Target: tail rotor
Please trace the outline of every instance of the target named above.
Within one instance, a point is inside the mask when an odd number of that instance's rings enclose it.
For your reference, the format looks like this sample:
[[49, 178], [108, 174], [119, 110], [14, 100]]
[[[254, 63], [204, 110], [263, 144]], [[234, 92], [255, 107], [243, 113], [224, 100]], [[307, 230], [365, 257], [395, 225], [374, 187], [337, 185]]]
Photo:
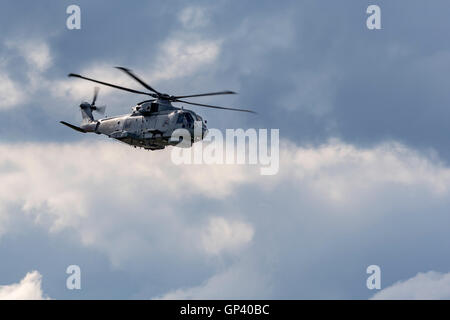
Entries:
[[90, 105], [90, 109], [93, 111], [95, 111], [100, 114], [103, 115], [105, 114], [106, 106], [104, 105], [100, 106], [96, 106], [95, 104], [98, 96], [99, 88], [100, 87], [95, 87], [94, 90], [94, 95], [92, 101]]
[[94, 132], [96, 125], [97, 121], [95, 121], [92, 112], [94, 111], [102, 115], [105, 114], [106, 106], [96, 106], [96, 101], [98, 96], [99, 88], [95, 86], [93, 98], [91, 103], [87, 102], [83, 102], [79, 105], [82, 117], [82, 121], [80, 127], [73, 125], [64, 121], [59, 121], [64, 125], [70, 128], [83, 133], [90, 132]]

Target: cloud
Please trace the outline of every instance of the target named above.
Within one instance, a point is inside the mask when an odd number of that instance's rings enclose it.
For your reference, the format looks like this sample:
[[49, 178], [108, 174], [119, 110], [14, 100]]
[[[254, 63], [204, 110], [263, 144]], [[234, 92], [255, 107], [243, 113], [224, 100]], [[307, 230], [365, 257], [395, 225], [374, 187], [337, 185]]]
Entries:
[[165, 80], [189, 76], [191, 76], [200, 69], [206, 67], [214, 62], [220, 53], [220, 40], [208, 40], [198, 39], [198, 37], [183, 33], [170, 38], [162, 44], [155, 63], [157, 70], [149, 76], [156, 81], [161, 80]]
[[[221, 41], [217, 39], [211, 40], [200, 37], [190, 33], [176, 33], [158, 45], [155, 56], [151, 61], [137, 66], [135, 71], [137, 75], [157, 89], [158, 90], [163, 90], [157, 86], [162, 82], [169, 80], [175, 80], [180, 78], [193, 76], [200, 71], [203, 70], [215, 62], [220, 53], [220, 49]], [[45, 82], [45, 87], [51, 92], [54, 97], [72, 102], [91, 99], [93, 88], [96, 84], [85, 80], [64, 78]], [[138, 83], [118, 70], [112, 67], [118, 64], [112, 61], [95, 61], [75, 72], [76, 73], [95, 79], [112, 83], [117, 85], [145, 91]], [[113, 100], [117, 103], [123, 95], [122, 91], [105, 86], [97, 85], [101, 87], [101, 95], [102, 101]]]
[[[123, 92], [113, 88], [96, 84], [92, 82], [75, 78], [64, 77], [63, 79], [52, 80], [49, 84], [48, 87], [53, 96], [61, 99], [65, 99], [73, 104], [74, 102], [89, 101], [92, 99], [93, 93], [93, 88], [96, 86], [101, 87], [99, 98], [103, 101], [107, 99], [116, 98]], [[140, 89], [142, 89], [137, 87], [136, 82], [123, 74], [118, 70], [114, 68], [114, 62], [95, 62], [88, 65], [81, 70], [73, 72], [91, 78], [116, 84], [116, 85]]]
[[[301, 148], [289, 143], [283, 143], [280, 156], [281, 166], [280, 173], [269, 180], [259, 175], [258, 166], [238, 165], [227, 165], [175, 166], [170, 159], [170, 149], [159, 152], [152, 152], [136, 149], [114, 142], [98, 141], [72, 144], [50, 144], [0, 145], [0, 169], [0, 177], [3, 183], [0, 187], [0, 209], [7, 213], [9, 206], [18, 205], [37, 222], [47, 225], [52, 232], [75, 226], [86, 244], [93, 244], [111, 232], [110, 228], [117, 229], [108, 221], [114, 217], [105, 211], [114, 211], [117, 219], [122, 220], [122, 210], [126, 212], [131, 198], [136, 212], [147, 211], [147, 198], [160, 200], [153, 201], [150, 213], [146, 218], [137, 213], [129, 217], [131, 223], [153, 223], [152, 219], [173, 223], [182, 217], [175, 210], [179, 204], [191, 197], [222, 200], [234, 194], [239, 186], [251, 186], [267, 193], [277, 189], [280, 185], [291, 184], [308, 189], [308, 193], [334, 206], [362, 205], [382, 194], [376, 193], [386, 187], [397, 188], [413, 187], [422, 189], [438, 198], [443, 198], [448, 195], [450, 183], [450, 170], [438, 162], [433, 162], [427, 158], [399, 144], [385, 144], [372, 149], [362, 149], [336, 141], [314, 148]], [[205, 226], [196, 238], [208, 252], [219, 252], [227, 248], [237, 247], [252, 240], [254, 229], [242, 221], [218, 217], [202, 221]], [[190, 230], [189, 224], [183, 227], [188, 237], [189, 231], [197, 231], [197, 226]], [[89, 220], [107, 218], [101, 223]], [[110, 200], [103, 205], [102, 197]], [[289, 191], [295, 196], [297, 189]], [[162, 199], [172, 199], [170, 204]], [[127, 234], [133, 239], [138, 235]]]
[[[0, 109], [8, 109], [27, 102], [39, 91], [51, 92], [52, 97], [64, 102], [72, 104], [91, 100], [93, 92], [94, 83], [77, 79], [61, 78], [53, 78], [46, 73], [53, 65], [54, 57], [48, 39], [36, 37], [31, 37], [27, 39], [11, 39], [4, 41], [4, 45], [9, 51], [2, 60], [0, 66], [0, 79], [2, 83], [0, 91], [2, 98], [0, 102]], [[150, 62], [140, 65], [136, 71], [145, 81], [150, 81], [154, 85], [161, 81], [172, 80], [193, 75], [200, 70], [210, 65], [216, 60], [220, 52], [220, 40], [216, 39], [212, 40], [206, 39], [194, 33], [186, 32], [173, 32], [171, 36], [157, 45], [155, 56]], [[116, 64], [113, 59], [107, 60], [102, 59], [89, 62], [80, 70], [74, 72], [96, 79], [102, 80], [123, 86], [143, 90], [141, 86], [129, 77], [113, 68]], [[101, 86], [101, 94], [100, 98], [104, 101], [110, 101], [113, 97], [115, 102], [122, 102], [123, 92], [106, 86]], [[14, 60], [17, 56], [25, 62], [25, 68], [18, 73], [22, 73], [26, 81], [15, 81], [7, 71], [14, 68]], [[193, 10], [191, 19], [200, 19], [200, 13], [196, 14]]]
[[25, 101], [25, 96], [22, 89], [21, 89], [19, 84], [13, 81], [9, 76], [9, 75], [4, 72], [4, 70], [0, 70], [0, 84], [1, 82], [0, 91], [0, 110], [9, 109], [16, 105], [17, 105]]
[[[153, 152], [132, 149], [122, 144], [104, 141], [91, 143], [65, 144], [50, 144], [0, 145], [0, 218], [6, 224], [12, 216], [8, 213], [18, 206], [26, 216], [53, 232], [74, 228], [83, 244], [105, 249], [113, 261], [118, 262], [139, 254], [143, 246], [158, 251], [158, 244], [176, 252], [184, 247], [177, 244], [180, 240], [195, 253], [205, 251], [201, 236], [211, 225], [203, 213], [196, 216], [197, 223], [189, 222], [189, 215], [184, 217], [179, 214], [177, 207], [192, 197], [200, 196], [211, 199], [222, 199], [232, 192], [232, 188], [251, 179], [245, 176], [257, 174], [257, 170], [246, 171], [244, 167], [232, 168], [207, 167], [199, 172], [188, 166], [175, 166], [171, 163], [169, 151]], [[216, 220], [222, 223], [222, 238], [211, 238], [218, 242], [212, 250], [230, 249], [248, 240], [250, 232], [247, 224], [225, 220]], [[167, 234], [178, 234], [177, 238], [167, 241]], [[214, 191], [209, 187], [209, 183], [215, 183]], [[134, 199], [131, 210], [129, 199]], [[0, 229], [7, 230], [7, 225], [2, 225]], [[128, 222], [121, 223], [125, 216]]]
[[449, 192], [450, 171], [439, 159], [427, 157], [401, 144], [393, 142], [381, 144], [374, 148], [365, 149], [331, 140], [331, 143], [317, 148], [285, 148], [281, 159], [286, 160], [279, 166], [290, 167], [289, 173], [303, 183], [307, 182], [312, 189], [333, 201], [337, 203], [342, 202], [348, 204], [360, 199], [357, 194], [365, 197], [378, 196], [374, 192], [386, 185], [399, 186], [411, 186], [424, 187], [434, 194], [443, 196]]
[[0, 300], [37, 300], [50, 299], [44, 295], [41, 286], [42, 278], [41, 274], [37, 271], [33, 271], [28, 273], [19, 283], [8, 285], [4, 285], [0, 286]]
[[376, 300], [421, 300], [430, 299], [434, 300], [443, 299], [447, 300], [450, 299], [450, 273], [445, 273], [445, 274], [433, 271], [429, 271], [425, 273], [419, 273], [415, 276], [406, 280], [397, 282], [390, 286], [376, 293], [372, 298]]
[[[215, 4], [206, 8], [198, 6], [170, 9], [153, 2], [143, 9], [142, 4], [105, 6], [91, 2], [84, 8], [100, 19], [83, 25], [89, 32], [66, 32], [57, 8], [35, 6], [29, 15], [13, 4], [2, 12], [6, 38], [15, 28], [33, 31], [26, 39], [13, 39], [2, 58], [0, 73], [3, 142], [21, 140], [21, 144], [1, 143], [0, 149], [0, 233], [13, 234], [22, 218], [50, 232], [73, 236], [80, 244], [106, 254], [116, 267], [142, 277], [142, 283], [156, 291], [150, 297], [171, 291], [190, 296], [210, 296], [229, 280], [228, 293], [246, 289], [241, 281], [256, 271], [264, 289], [253, 283], [245, 293], [249, 298], [260, 290], [274, 297], [367, 297], [355, 275], [364, 271], [368, 261], [384, 259], [401, 266], [408, 255], [414, 270], [429, 270], [429, 264], [444, 264], [449, 247], [446, 243], [449, 201], [449, 168], [443, 161], [415, 148], [433, 146], [439, 153], [447, 150], [449, 92], [446, 87], [449, 68], [448, 43], [442, 42], [448, 31], [445, 23], [448, 3], [442, 2], [428, 6], [433, 18], [420, 28], [403, 28], [423, 17], [421, 4], [388, 4], [392, 34], [366, 32], [363, 18], [365, 5], [317, 2], [293, 2], [284, 6], [262, 1], [258, 7], [246, 2]], [[110, 144], [93, 135], [76, 144], [46, 143], [22, 144], [26, 139], [58, 141], [72, 135], [72, 131], [52, 125], [68, 109], [92, 97], [93, 83], [64, 77], [70, 71], [140, 89], [140, 85], [112, 68], [118, 61], [125, 62], [158, 89], [179, 94], [195, 92], [200, 88], [239, 90], [241, 95], [214, 98], [210, 103], [224, 105], [255, 107], [261, 116], [254, 118], [204, 110], [210, 123], [277, 127], [294, 142], [282, 146], [280, 173], [272, 177], [259, 177], [259, 168], [235, 166], [173, 166], [166, 151], [149, 153], [116, 144]], [[99, 102], [122, 105], [122, 93], [102, 86]], [[110, 18], [118, 13], [133, 17], [133, 23], [119, 25]], [[49, 31], [40, 36], [28, 25], [34, 20], [46, 23], [34, 24]], [[9, 112], [20, 104], [34, 112]], [[55, 25], [61, 26], [59, 36], [49, 38]], [[20, 12], [21, 19], [12, 21], [13, 12]], [[335, 135], [345, 140], [326, 142]], [[392, 138], [406, 143], [381, 142]], [[135, 44], [135, 38], [151, 40]], [[322, 12], [333, 12], [333, 20]], [[120, 37], [122, 46], [115, 45]]]
[[[317, 147], [301, 147], [286, 141], [280, 145], [280, 173], [273, 177], [261, 176], [257, 166], [235, 165], [173, 165], [170, 159], [170, 149], [157, 152], [148, 152], [111, 141], [101, 141], [102, 137], [92, 136], [81, 142], [69, 144], [54, 143], [0, 144], [0, 228], [4, 233], [14, 233], [21, 225], [13, 221], [25, 218], [51, 233], [67, 231], [83, 246], [98, 250], [108, 257], [115, 268], [137, 273], [154, 268], [154, 280], [161, 284], [150, 296], [155, 297], [219, 297], [220, 288], [227, 283], [223, 296], [231, 297], [239, 291], [241, 297], [301, 297], [302, 288], [320, 286], [322, 295], [311, 290], [303, 293], [315, 297], [328, 297], [323, 290], [334, 282], [318, 279], [325, 271], [310, 271], [323, 269], [335, 255], [339, 262], [332, 260], [333, 266], [342, 263], [359, 266], [364, 274], [366, 261], [354, 252], [373, 248], [373, 241], [366, 235], [381, 229], [387, 242], [390, 236], [384, 224], [387, 220], [391, 229], [405, 219], [426, 219], [423, 206], [439, 207], [447, 205], [450, 183], [450, 170], [437, 159], [421, 154], [398, 143], [386, 143], [373, 148], [359, 148], [336, 140]], [[405, 240], [410, 233], [417, 239], [417, 230], [402, 227]], [[173, 274], [170, 266], [184, 265], [183, 270]], [[293, 286], [295, 281], [303, 286]]]
[[33, 38], [29, 39], [11, 40], [5, 42], [6, 46], [10, 49], [16, 50], [25, 60], [28, 65], [33, 69], [40, 72], [46, 71], [52, 64], [53, 58], [51, 54], [50, 49], [46, 41], [42, 39]]
[[191, 6], [185, 8], [181, 10], [178, 17], [183, 26], [188, 29], [203, 27], [209, 24], [209, 16], [206, 7]]
[[240, 221], [228, 221], [222, 217], [212, 217], [210, 220], [208, 225], [202, 233], [202, 241], [205, 249], [208, 253], [217, 254], [223, 251], [238, 249], [252, 240], [254, 232], [252, 226]]
[[[36, 38], [12, 40], [5, 41], [4, 45], [10, 52], [4, 55], [0, 64], [0, 95], [2, 98], [0, 101], [0, 109], [9, 109], [18, 105], [26, 103], [30, 98], [33, 93], [40, 89], [44, 88], [48, 85], [48, 81], [43, 77], [43, 73], [51, 66], [53, 61], [48, 44], [45, 40]], [[14, 60], [17, 56], [24, 61], [26, 66], [25, 76], [23, 75], [26, 80], [21, 82], [13, 79], [9, 70], [13, 68]]]
[[[84, 244], [102, 244], [114, 251], [121, 247], [127, 248], [125, 244], [115, 247], [110, 244], [109, 234], [118, 228], [111, 222], [115, 219], [121, 222], [132, 198], [135, 213], [128, 216], [129, 223], [149, 224], [164, 223], [180, 229], [186, 221], [175, 208], [191, 197], [197, 197], [214, 200], [223, 200], [234, 194], [240, 186], [250, 186], [269, 194], [281, 185], [289, 184], [307, 189], [309, 194], [333, 206], [342, 207], [350, 205], [364, 206], [368, 202], [383, 195], [379, 191], [387, 187], [399, 189], [415, 187], [441, 199], [448, 195], [450, 184], [450, 170], [438, 162], [433, 162], [427, 158], [399, 144], [385, 144], [372, 149], [362, 149], [336, 141], [314, 148], [301, 148], [289, 143], [283, 143], [280, 156], [281, 165], [280, 174], [268, 179], [261, 177], [257, 166], [229, 165], [174, 166], [170, 159], [170, 150], [152, 152], [136, 149], [114, 142], [98, 141], [72, 144], [50, 144], [0, 145], [0, 171], [0, 178], [3, 183], [0, 187], [0, 208], [6, 218], [9, 207], [19, 205], [25, 213], [54, 232], [71, 227], [76, 227]], [[192, 233], [199, 233], [193, 238], [197, 247], [203, 247], [208, 253], [217, 253], [230, 248], [237, 248], [251, 240], [255, 231], [252, 226], [239, 219], [218, 217], [206, 218], [201, 222], [201, 230], [196, 226], [188, 224], [183, 226], [180, 234], [190, 238]], [[129, 234], [125, 227], [124, 236], [131, 241], [143, 241], [138, 234]], [[151, 210], [144, 216], [140, 213], [149, 210], [147, 199], [152, 202]], [[294, 197], [298, 191], [295, 187], [290, 192]], [[99, 199], [110, 199], [105, 202]]]
[[207, 280], [201, 285], [188, 288], [176, 289], [153, 299], [168, 300], [203, 299], [262, 299], [270, 297], [271, 291], [271, 286], [270, 282], [265, 275], [261, 274], [256, 266], [237, 264], [213, 276]]

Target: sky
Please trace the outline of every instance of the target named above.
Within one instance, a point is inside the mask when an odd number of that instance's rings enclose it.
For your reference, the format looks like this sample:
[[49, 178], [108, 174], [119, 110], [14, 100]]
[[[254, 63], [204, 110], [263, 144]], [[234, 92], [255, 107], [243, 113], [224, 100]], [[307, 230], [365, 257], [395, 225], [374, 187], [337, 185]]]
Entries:
[[[446, 299], [450, 298], [450, 240], [447, 229], [450, 222], [450, 153], [448, 148], [450, 44], [447, 40], [449, 1], [322, 0], [278, 1], [39, 1], [31, 2], [6, 0], [0, 3], [0, 269], [0, 299]], [[252, 109], [257, 115], [187, 106], [207, 119], [209, 129], [280, 129], [280, 166], [277, 175], [263, 176], [256, 165], [175, 165], [171, 160], [171, 148], [153, 152], [135, 149], [102, 136], [81, 134], [59, 124], [59, 120], [80, 124], [79, 103], [91, 99], [94, 84], [66, 76], [72, 72], [142, 90], [137, 84], [113, 66], [129, 67], [159, 91], [177, 95], [233, 89], [238, 95], [197, 98], [197, 102]], [[106, 104], [109, 116], [127, 113], [143, 97], [101, 86], [97, 104]], [[381, 8], [381, 30], [368, 30], [366, 8], [374, 3]], [[81, 8], [81, 30], [68, 30], [66, 7], [74, 4]], [[77, 264], [81, 271], [81, 290], [68, 290], [66, 267]], [[368, 290], [366, 268], [375, 264], [381, 269], [381, 289]]]

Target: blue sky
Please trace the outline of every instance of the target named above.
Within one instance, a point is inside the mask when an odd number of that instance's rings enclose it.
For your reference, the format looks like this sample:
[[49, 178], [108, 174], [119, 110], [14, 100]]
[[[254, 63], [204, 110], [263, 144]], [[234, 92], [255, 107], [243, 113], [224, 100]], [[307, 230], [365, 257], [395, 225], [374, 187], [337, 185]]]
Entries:
[[[426, 298], [430, 291], [437, 298], [450, 298], [450, 266], [448, 237], [450, 176], [447, 134], [450, 119], [448, 79], [450, 68], [450, 43], [446, 41], [450, 24], [447, 15], [450, 5], [447, 1], [319, 1], [296, 1], [180, 1], [48, 1], [30, 2], [2, 1], [0, 14], [0, 247], [0, 298], [12, 287], [53, 299], [100, 298], [334, 298], [367, 299], [377, 293], [366, 288], [366, 268], [373, 263], [382, 267], [382, 289], [376, 297]], [[78, 104], [92, 96], [93, 84], [66, 77], [73, 72], [141, 89], [112, 66], [130, 67], [160, 91], [178, 95], [227, 89], [239, 92], [236, 96], [198, 98], [200, 102], [255, 109], [258, 116], [196, 108], [191, 108], [205, 117], [212, 128], [280, 128], [280, 173], [274, 176], [261, 176], [254, 166], [225, 165], [175, 166], [170, 160], [170, 150], [151, 152], [137, 151], [103, 137], [79, 134], [57, 123], [61, 120], [80, 123]], [[98, 103], [108, 105], [107, 115], [127, 113], [142, 97], [101, 87]], [[69, 291], [65, 286], [67, 265], [78, 264], [82, 271], [82, 291]], [[366, 29], [366, 8], [372, 3], [381, 6], [382, 30]], [[66, 29], [66, 7], [72, 3], [81, 7], [81, 30]]]

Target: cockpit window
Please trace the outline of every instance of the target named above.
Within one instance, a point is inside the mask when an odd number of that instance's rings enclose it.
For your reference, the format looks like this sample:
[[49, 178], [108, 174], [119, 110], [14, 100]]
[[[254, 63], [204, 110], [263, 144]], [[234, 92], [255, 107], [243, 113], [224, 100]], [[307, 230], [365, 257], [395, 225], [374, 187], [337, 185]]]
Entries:
[[192, 124], [194, 121], [194, 119], [190, 113], [186, 113], [186, 118], [189, 124]]
[[177, 119], [177, 123], [182, 123], [184, 129], [184, 125], [187, 125], [188, 128], [190, 128], [192, 127], [194, 123], [194, 119], [192, 115], [189, 113], [182, 113], [180, 114], [179, 114]]

